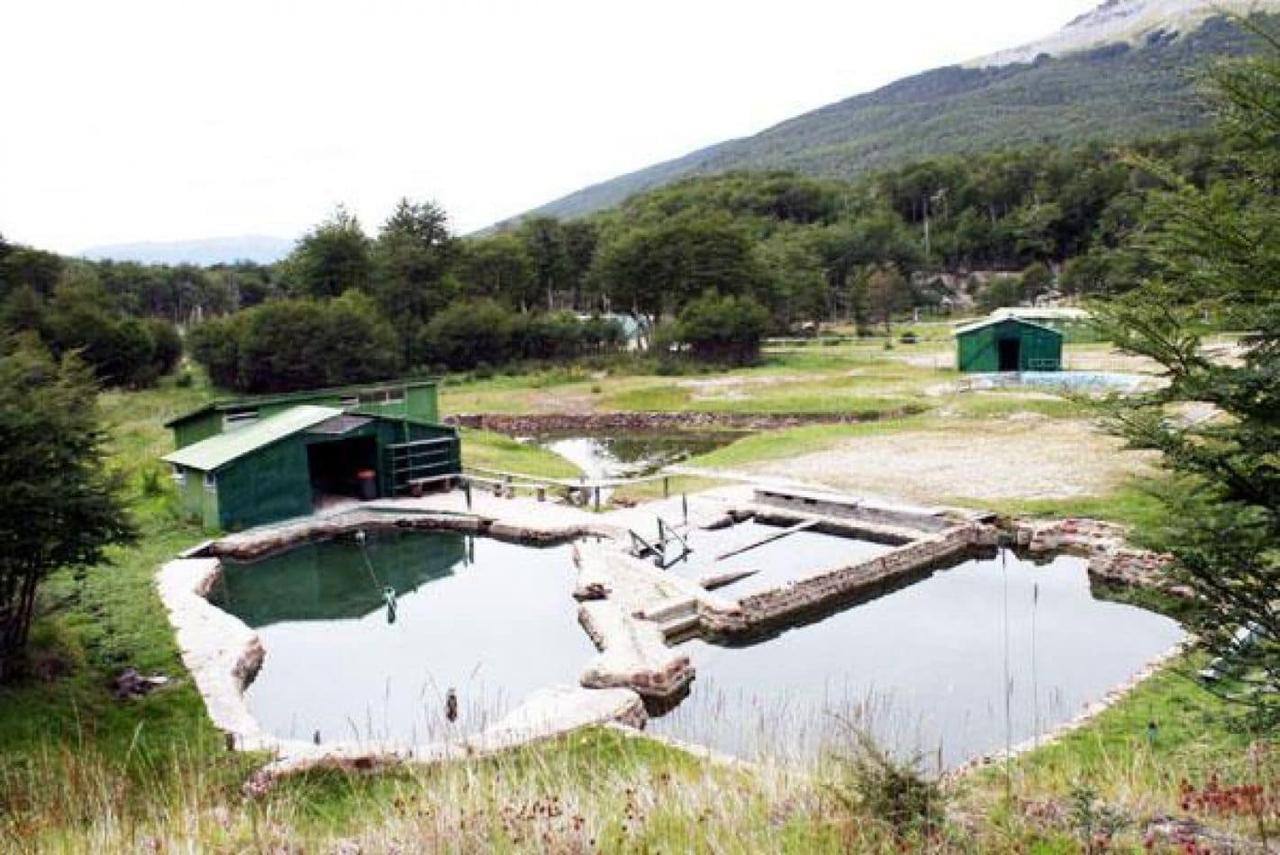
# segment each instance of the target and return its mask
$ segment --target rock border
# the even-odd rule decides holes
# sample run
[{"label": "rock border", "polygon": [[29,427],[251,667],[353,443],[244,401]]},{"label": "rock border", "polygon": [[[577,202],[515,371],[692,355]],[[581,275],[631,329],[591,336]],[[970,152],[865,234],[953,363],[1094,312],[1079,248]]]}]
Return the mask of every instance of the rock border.
[{"label": "rock border", "polygon": [[[496,516],[441,511],[397,503],[373,504],[237,534],[196,546],[161,567],[155,583],[175,629],[178,646],[215,726],[226,735],[230,749],[269,752],[275,757],[247,785],[252,792],[266,788],[281,776],[323,767],[365,771],[405,762],[430,763],[486,755],[600,725],[642,729],[647,721],[646,706],[679,703],[695,677],[694,663],[668,645],[669,639],[695,634],[730,637],[774,629],[907,579],[979,548],[993,548],[1011,534],[1015,545],[1035,554],[1064,553],[1088,556],[1090,577],[1111,584],[1146,587],[1177,595],[1187,594],[1163,579],[1170,558],[1127,547],[1124,528],[1090,519],[1014,520],[999,527],[985,514],[944,514],[924,508],[917,523],[901,508],[860,502],[842,505],[834,494],[810,514],[774,501],[733,503],[701,525],[710,530],[754,517],[781,526],[816,521],[817,531],[899,544],[889,552],[851,565],[819,569],[788,583],[735,600],[718,595],[698,583],[660,570],[627,553],[628,528],[583,514],[579,521],[557,525],[536,525]],[[256,632],[206,598],[222,575],[221,558],[255,560],[304,543],[333,538],[359,530],[451,531],[534,545],[572,542],[578,576],[574,596],[580,600],[579,620],[600,653],[586,665],[579,686],[554,686],[533,694],[496,724],[472,736],[411,746],[375,742],[342,742],[318,745],[266,734],[249,710],[243,694],[268,654]],[[1085,725],[1182,652],[1179,644],[1070,720],[1013,750],[1016,755],[1049,743]],[[1001,761],[1003,751],[965,763],[955,774]],[[662,742],[709,758],[715,751],[662,738]],[[799,500],[812,507],[812,493]]]}]

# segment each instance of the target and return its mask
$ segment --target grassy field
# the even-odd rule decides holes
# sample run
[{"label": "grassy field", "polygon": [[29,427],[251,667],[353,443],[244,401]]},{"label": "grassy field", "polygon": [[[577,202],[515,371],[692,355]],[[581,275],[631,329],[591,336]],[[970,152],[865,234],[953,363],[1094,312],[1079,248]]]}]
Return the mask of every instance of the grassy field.
[{"label": "grassy field", "polygon": [[[205,535],[175,514],[170,482],[155,458],[170,447],[161,422],[210,394],[200,383],[137,393],[102,395],[102,411],[111,431],[113,463],[127,474],[141,537],[136,545],[113,550],[111,563],[83,574],[59,573],[43,591],[29,681],[0,688],[0,848],[12,851],[620,851],[813,852],[930,850],[1075,852],[1085,843],[1077,807],[1088,790],[1095,807],[1123,818],[1119,847],[1140,850],[1145,819],[1160,814],[1179,815],[1182,782],[1201,787],[1213,773],[1232,785],[1276,776],[1276,758],[1251,748],[1256,740],[1233,708],[1211,697],[1183,676],[1198,664],[1188,659],[1156,676],[1088,726],[1003,768],[987,770],[950,787],[945,820],[934,832],[896,831],[872,805],[870,783],[850,777],[849,764],[831,761],[814,768],[727,768],[645,741],[600,729],[490,759],[368,776],[322,773],[289,780],[264,796],[246,796],[241,787],[261,758],[227,752],[182,666],[151,579],[161,563]],[[796,348],[755,369],[686,378],[628,377],[497,378],[449,386],[444,410],[552,407],[567,390],[603,408],[620,396],[650,401],[677,379],[740,382],[747,399],[724,399],[747,412],[756,402],[808,401],[829,377],[885,367],[870,393],[851,383],[845,401],[867,394],[929,402],[918,415],[852,426],[811,426],[750,436],[697,460],[708,467],[750,466],[820,452],[844,443],[920,430],[981,431],[986,423],[1030,411],[1048,420],[1077,419],[1078,403],[994,396],[991,403],[924,395],[946,370],[898,363],[898,351],[862,345]],[[574,474],[571,465],[547,452],[490,433],[465,433],[467,463],[552,476]],[[1008,509],[1044,513],[1086,512],[1139,523],[1155,511],[1136,482],[1105,496],[1008,504]],[[109,692],[111,678],[129,666],[174,679],[146,698],[118,701]],[[1256,838],[1249,817],[1196,813],[1196,819]],[[671,408],[695,407],[699,387],[679,387]],[[822,380],[763,382],[799,373]]]}]

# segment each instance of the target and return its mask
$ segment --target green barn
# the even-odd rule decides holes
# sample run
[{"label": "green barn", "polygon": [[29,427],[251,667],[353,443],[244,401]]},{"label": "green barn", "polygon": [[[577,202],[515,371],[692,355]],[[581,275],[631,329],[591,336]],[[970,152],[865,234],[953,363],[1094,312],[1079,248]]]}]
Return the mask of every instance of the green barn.
[{"label": "green barn", "polygon": [[[345,501],[410,494],[430,485],[450,483],[461,470],[460,445],[456,429],[407,413],[409,394],[402,386],[388,402],[385,387],[376,387],[384,397],[374,401],[372,389],[336,390],[212,404],[171,422],[178,448],[163,459],[172,466],[184,511],[212,529],[236,530],[308,514],[326,506]],[[418,411],[435,413],[435,387],[431,384],[429,406]],[[332,399],[339,392],[338,406],[307,402]],[[216,432],[193,440],[210,429]]]},{"label": "green barn", "polygon": [[1062,367],[1063,334],[1051,328],[1016,317],[992,317],[957,328],[954,333],[957,340],[957,367],[960,372],[978,373],[1060,371]]}]

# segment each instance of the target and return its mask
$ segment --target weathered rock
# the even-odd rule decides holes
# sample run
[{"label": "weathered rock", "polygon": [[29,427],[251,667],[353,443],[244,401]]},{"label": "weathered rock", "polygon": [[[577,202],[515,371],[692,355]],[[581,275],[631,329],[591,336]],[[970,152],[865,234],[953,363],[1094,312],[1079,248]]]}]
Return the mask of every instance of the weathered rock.
[{"label": "weathered rock", "polygon": [[579,620],[601,652],[582,675],[581,684],[585,687],[598,689],[624,687],[632,689],[645,697],[663,698],[675,695],[684,689],[694,677],[694,671],[688,657],[677,653],[665,644],[665,637],[657,624],[625,614],[616,602],[605,600],[585,603],[579,609]]},{"label": "weathered rock", "polygon": [[820,571],[777,588],[743,597],[733,608],[723,608],[704,600],[700,605],[699,615],[703,627],[712,633],[726,635],[749,633],[792,617],[859,594],[964,553],[980,538],[984,525],[965,524],[916,541],[860,563]]},{"label": "weathered rock", "polygon": [[144,676],[135,669],[131,667],[125,669],[111,682],[111,689],[113,697],[118,700],[124,700],[144,696],[170,682],[169,678],[163,675]]}]

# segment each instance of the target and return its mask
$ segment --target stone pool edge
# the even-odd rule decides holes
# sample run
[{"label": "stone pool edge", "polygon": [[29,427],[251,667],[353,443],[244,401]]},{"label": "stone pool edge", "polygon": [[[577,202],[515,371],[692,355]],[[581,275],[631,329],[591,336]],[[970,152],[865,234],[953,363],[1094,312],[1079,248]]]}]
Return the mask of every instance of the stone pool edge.
[{"label": "stone pool edge", "polygon": [[357,510],[251,532],[201,544],[160,567],[154,583],[169,616],[181,658],[196,685],[213,725],[225,735],[229,750],[269,752],[275,758],[255,774],[247,785],[251,791],[264,790],[280,777],[322,767],[367,771],[400,763],[430,763],[488,755],[564,735],[586,727],[613,724],[638,729],[648,720],[641,694],[628,686],[549,686],[536,691],[494,725],[468,738],[410,746],[377,742],[334,742],[320,745],[277,737],[265,732],[249,709],[243,693],[258,671],[267,652],[258,634],[237,618],[207,600],[222,573],[222,557],[259,558],[302,543],[326,539],[361,529],[448,530],[532,544],[570,541],[583,537],[617,537],[608,525],[588,524],[538,528],[479,516]]},{"label": "stone pool edge", "polygon": [[[554,526],[480,515],[391,506],[368,506],[231,536],[192,548],[159,568],[155,582],[170,617],[182,658],[201,694],[213,724],[227,736],[229,749],[271,752],[276,758],[255,775],[248,787],[266,787],[277,778],[322,766],[368,771],[400,763],[431,763],[486,755],[565,735],[588,726],[618,727],[705,759],[725,760],[710,748],[680,743],[642,732],[648,717],[643,700],[669,698],[686,690],[694,675],[691,663],[667,645],[658,609],[636,609],[637,602],[613,601],[619,579],[636,572],[683,588],[674,599],[693,606],[695,622],[704,633],[728,617],[732,625],[741,621],[740,603],[719,598],[694,583],[663,576],[625,553],[626,527],[584,515],[576,523]],[[256,632],[206,599],[221,573],[220,556],[258,558],[306,542],[330,538],[360,529],[449,531],[533,544],[576,542],[574,552],[579,574],[580,621],[600,651],[577,686],[539,689],[494,726],[471,737],[410,747],[373,742],[319,744],[278,738],[264,732],[249,710],[243,694],[267,652]],[[1090,577],[1117,584],[1153,588],[1178,595],[1160,576],[1169,558],[1127,547],[1125,528],[1090,520],[1011,520],[997,526],[971,518],[958,524],[954,518],[945,530],[918,535],[892,552],[853,566],[826,570],[744,599],[781,598],[757,618],[770,622],[783,621],[807,607],[843,597],[874,565],[893,577],[969,546],[993,545],[1001,532],[1034,554],[1071,553],[1087,556]],[[1049,743],[1086,724],[1164,666],[1184,647],[1180,644],[1087,707],[1081,714],[1015,751],[1015,755]],[[740,501],[719,516],[774,515],[787,518],[807,516]],[[957,774],[1003,759],[1002,752],[969,761]],[[828,518],[836,526],[855,534],[860,524]]]}]

